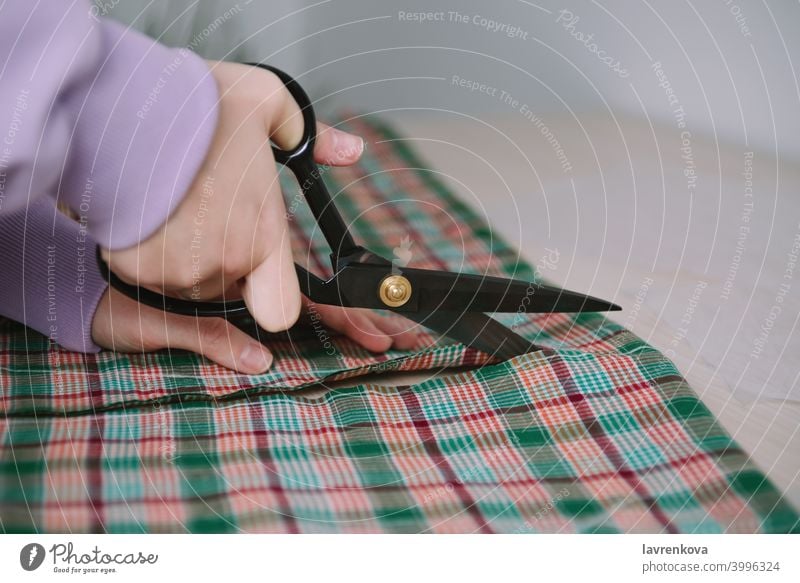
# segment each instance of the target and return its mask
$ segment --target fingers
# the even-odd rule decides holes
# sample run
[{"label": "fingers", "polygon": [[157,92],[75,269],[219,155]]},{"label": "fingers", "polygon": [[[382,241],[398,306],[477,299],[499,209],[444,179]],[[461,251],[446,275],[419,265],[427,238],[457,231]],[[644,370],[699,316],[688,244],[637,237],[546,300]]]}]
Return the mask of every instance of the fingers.
[{"label": "fingers", "polygon": [[[271,141],[283,150],[293,150],[300,142],[304,132],[304,120],[300,107],[277,76],[272,75],[272,83],[274,87],[265,101],[268,133]],[[317,122],[316,127],[316,137],[314,153],[316,162],[328,165],[339,166],[352,164],[359,159],[364,149],[364,142],[362,138]]]},{"label": "fingers", "polygon": [[392,317],[383,317],[373,313],[370,313],[374,323],[380,330],[391,338],[394,347],[399,350],[409,350],[418,346],[419,342],[419,326],[409,320]]},{"label": "fingers", "polygon": [[273,355],[260,343],[224,320],[216,318],[197,318],[172,314],[140,304],[110,287],[101,299],[93,319],[92,330],[93,340],[102,347],[122,352],[147,352],[167,348],[178,348],[198,353],[221,365],[245,374],[257,374],[265,372],[272,365]]},{"label": "fingers", "polygon": [[[196,318],[172,314],[142,305],[110,288],[101,300],[93,321],[92,334],[94,341],[101,346],[123,352],[146,352],[167,348],[180,348],[200,354],[222,366],[246,374],[261,374],[270,368],[274,357],[268,349],[251,337],[226,321],[218,318]],[[344,334],[370,351],[383,352],[392,347],[402,350],[414,348],[419,344],[418,327],[398,318],[380,316],[370,311],[314,304],[314,308],[326,326]]]},{"label": "fingers", "polygon": [[368,350],[379,353],[384,352],[390,349],[392,345],[392,339],[385,331],[378,327],[371,315],[366,313],[353,310],[347,314],[343,328],[341,332]]},{"label": "fingers", "polygon": [[[361,156],[365,148],[364,140],[360,137],[329,126],[320,122],[316,122],[317,133],[315,142],[314,155],[316,162],[331,166],[346,166],[355,163]],[[290,150],[298,145],[302,137],[304,128],[302,116],[296,103],[288,92],[280,99],[284,100],[270,121],[270,139],[279,147],[285,150]]]},{"label": "fingers", "polygon": [[364,150],[364,140],[358,136],[339,130],[318,122],[317,127],[317,135],[314,152],[315,160],[319,163],[331,166],[344,166],[353,164],[360,158]]},{"label": "fingers", "polygon": [[259,374],[268,370],[272,363],[273,357],[270,351],[254,339],[225,320],[218,318],[195,318],[170,315],[172,319],[167,328],[166,345],[191,351],[202,355],[216,363],[233,370],[246,374]]},{"label": "fingers", "polygon": [[[404,319],[380,316],[371,310],[346,308],[317,304],[313,304],[313,310],[318,313],[321,321],[330,329],[345,335],[367,349],[374,352],[384,352],[394,346],[397,350],[408,350],[416,347],[419,341],[419,326]],[[310,312],[312,303],[305,297],[304,302]]]},{"label": "fingers", "polygon": [[356,310],[345,310],[345,321],[340,331],[347,336],[368,350],[375,352],[384,352],[393,347],[399,350],[408,350],[414,348],[418,341],[418,333],[400,320],[378,315],[373,312]]}]

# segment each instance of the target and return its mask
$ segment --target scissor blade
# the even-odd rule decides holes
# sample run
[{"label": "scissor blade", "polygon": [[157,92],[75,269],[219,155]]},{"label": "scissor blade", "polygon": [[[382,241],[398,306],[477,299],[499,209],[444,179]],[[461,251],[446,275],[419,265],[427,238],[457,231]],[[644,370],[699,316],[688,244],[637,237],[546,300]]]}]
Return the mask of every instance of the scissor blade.
[{"label": "scissor blade", "polygon": [[[590,296],[539,283],[489,276],[412,268],[392,269],[387,265],[354,262],[346,266],[332,280],[324,281],[296,264],[296,268],[302,292],[317,303],[369,308],[388,309],[401,313],[446,311],[453,312],[513,312],[528,313],[617,311],[621,309],[618,305]],[[400,274],[409,280],[412,291],[412,298],[407,304],[396,308],[389,308],[380,301],[378,291],[382,280],[389,274]]]},{"label": "scissor blade", "polygon": [[403,269],[402,273],[420,293],[418,310],[453,310],[464,311],[467,305],[470,311],[483,312],[522,312],[531,313],[554,312],[596,312],[621,310],[619,306],[601,299],[544,284],[490,276],[418,269]]},{"label": "scissor blade", "polygon": [[345,305],[340,297],[335,285],[323,280],[307,270],[299,264],[295,263],[295,267],[299,285],[302,293],[307,297],[316,303],[334,305]]},{"label": "scissor blade", "polygon": [[417,322],[430,329],[490,355],[503,359],[508,359],[530,351],[535,345],[492,318],[480,312],[471,312],[463,313],[435,311],[437,312],[425,312],[403,313],[405,317]]}]

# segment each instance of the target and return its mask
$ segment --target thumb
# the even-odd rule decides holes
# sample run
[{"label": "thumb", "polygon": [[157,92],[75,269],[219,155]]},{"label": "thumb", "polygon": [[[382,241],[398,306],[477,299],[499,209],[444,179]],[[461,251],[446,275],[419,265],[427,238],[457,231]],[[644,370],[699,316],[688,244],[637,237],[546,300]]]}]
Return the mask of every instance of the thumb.
[{"label": "thumb", "polygon": [[301,311],[302,299],[290,245],[288,228],[283,229],[279,246],[272,251],[261,264],[256,267],[245,279],[241,287],[241,292],[250,313],[262,328],[269,332],[278,332],[289,329],[298,319]]},{"label": "thumb", "polygon": [[[300,107],[280,80],[274,74],[270,74],[273,88],[264,102],[266,111],[266,124],[271,141],[284,150],[293,150],[300,141],[304,132],[304,119]],[[364,140],[357,136],[318,122],[316,126],[316,141],[314,151],[316,162],[334,166],[343,166],[355,163],[364,151]]]},{"label": "thumb", "polygon": [[200,354],[220,365],[244,374],[259,374],[268,370],[272,363],[273,357],[270,351],[260,343],[222,318],[191,318],[176,316],[176,321],[168,327],[168,346],[180,348]]}]

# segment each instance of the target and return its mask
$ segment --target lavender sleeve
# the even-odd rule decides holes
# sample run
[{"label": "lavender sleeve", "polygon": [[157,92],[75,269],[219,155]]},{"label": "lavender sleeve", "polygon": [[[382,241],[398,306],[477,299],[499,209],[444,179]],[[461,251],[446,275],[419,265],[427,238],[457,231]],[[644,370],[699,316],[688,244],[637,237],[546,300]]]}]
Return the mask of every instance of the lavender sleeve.
[{"label": "lavender sleeve", "polygon": [[[46,197],[68,205],[80,218],[94,240],[111,250],[129,247],[153,234],[176,208],[191,185],[207,153],[217,122],[218,88],[204,61],[186,49],[171,49],[114,22],[99,17],[89,0],[42,0],[32,3],[17,1],[0,3],[0,223],[9,267],[28,269],[28,262],[6,238],[6,232],[19,234],[20,221],[28,220],[23,237],[71,237],[71,226],[56,218],[56,234],[39,228],[48,221],[39,215],[39,202]],[[41,314],[31,310],[43,309],[35,297],[40,273],[7,271],[3,275],[12,281],[19,276],[37,285],[26,285],[26,301],[21,303],[7,280],[0,295],[3,314],[38,328]],[[84,342],[96,304],[81,296],[81,322],[61,313],[60,344],[79,349],[97,348]],[[39,248],[38,238],[31,244],[30,253]],[[92,298],[100,287],[93,281]],[[69,326],[82,338],[70,336]],[[62,296],[62,306],[72,301]]]},{"label": "lavender sleeve", "polygon": [[0,170],[4,174],[0,196],[0,213],[10,212],[45,194],[55,197],[86,219],[89,231],[104,246],[115,250],[131,246],[153,233],[181,201],[206,155],[216,125],[218,89],[204,61],[187,49],[170,49],[113,21],[97,18],[89,0],[41,0],[35,3],[13,1],[0,4]]},{"label": "lavender sleeve", "polygon": [[0,315],[12,318],[36,330],[67,349],[83,352],[93,352],[100,349],[92,340],[91,329],[92,317],[106,286],[95,261],[96,243],[81,225],[58,212],[51,200],[43,199],[31,204],[29,208],[3,214],[0,218],[0,274]]}]

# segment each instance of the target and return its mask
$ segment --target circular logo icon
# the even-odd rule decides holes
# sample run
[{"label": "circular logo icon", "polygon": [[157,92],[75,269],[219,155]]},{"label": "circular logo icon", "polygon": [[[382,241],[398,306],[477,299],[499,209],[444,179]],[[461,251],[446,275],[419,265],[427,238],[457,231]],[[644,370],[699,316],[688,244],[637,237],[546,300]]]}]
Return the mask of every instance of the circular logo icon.
[{"label": "circular logo icon", "polygon": [[23,569],[27,571],[32,571],[41,566],[45,558],[45,550],[43,546],[37,543],[30,543],[25,545],[20,552],[20,563]]}]

